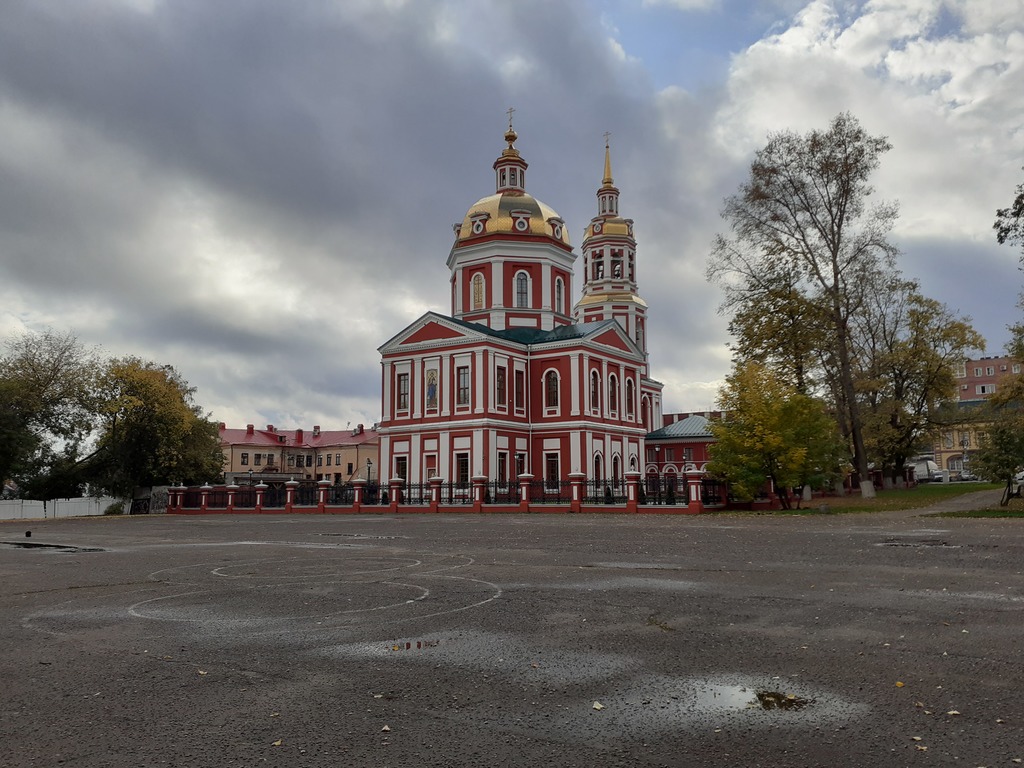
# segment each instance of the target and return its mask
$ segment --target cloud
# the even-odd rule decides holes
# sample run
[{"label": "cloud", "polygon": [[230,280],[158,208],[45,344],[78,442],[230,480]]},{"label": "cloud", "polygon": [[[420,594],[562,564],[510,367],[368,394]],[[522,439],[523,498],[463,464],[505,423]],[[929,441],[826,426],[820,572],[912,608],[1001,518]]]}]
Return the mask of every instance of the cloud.
[{"label": "cloud", "polygon": [[[636,220],[640,290],[651,306],[652,373],[665,381],[669,409],[710,409],[716,384],[729,368],[725,320],[716,313],[719,296],[704,282],[704,266],[722,198],[733,191],[769,130],[818,128],[846,108],[895,144],[876,182],[881,196],[900,198],[904,213],[898,233],[915,267],[930,272],[973,258],[990,280],[1015,259],[990,245],[992,211],[1010,200],[1020,162],[1023,29],[1020,2],[983,4],[960,2],[802,4],[790,18],[794,3],[675,3],[705,20],[732,13],[744,29],[772,29],[753,44],[713,50],[715,60],[731,62],[721,80],[688,89],[674,70],[654,71],[643,47],[622,42],[616,22],[637,11],[635,0],[608,3],[474,0],[427,3],[367,0],[341,3],[207,0],[25,0],[6,4],[0,44],[0,329],[72,328],[85,342],[175,365],[198,390],[198,401],[222,421],[300,426],[371,422],[379,417],[379,345],[427,309],[448,312],[451,229],[474,201],[494,190],[491,164],[501,149],[507,108],[514,105],[519,147],[529,163],[529,190],[566,218],[574,244],[595,210],[606,130],[612,133],[613,166],[624,214]],[[986,293],[968,274],[954,286],[935,281],[971,315]],[[985,322],[992,337],[1013,317],[995,309]]]}]

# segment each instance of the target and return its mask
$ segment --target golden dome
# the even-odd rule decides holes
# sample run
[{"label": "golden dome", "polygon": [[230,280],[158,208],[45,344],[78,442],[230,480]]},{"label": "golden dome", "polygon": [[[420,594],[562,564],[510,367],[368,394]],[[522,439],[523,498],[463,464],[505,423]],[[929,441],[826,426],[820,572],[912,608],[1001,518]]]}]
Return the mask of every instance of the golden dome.
[{"label": "golden dome", "polygon": [[632,221],[617,217],[599,219],[588,224],[584,233],[584,240],[597,236],[617,236],[632,237]]},{"label": "golden dome", "polygon": [[572,248],[567,229],[557,212],[525,192],[505,191],[481,199],[471,206],[457,232],[457,242],[461,243],[494,234],[545,236]]}]

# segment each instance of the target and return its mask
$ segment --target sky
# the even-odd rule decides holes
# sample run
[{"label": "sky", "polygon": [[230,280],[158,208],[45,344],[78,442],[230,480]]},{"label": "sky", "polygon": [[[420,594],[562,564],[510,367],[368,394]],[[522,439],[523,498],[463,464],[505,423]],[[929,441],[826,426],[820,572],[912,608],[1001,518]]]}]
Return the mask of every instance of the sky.
[{"label": "sky", "polygon": [[849,110],[871,134],[887,136],[892,145],[873,179],[877,199],[899,201],[901,214],[891,239],[900,249],[899,268],[927,294],[973,322],[993,356],[1000,354],[1019,315],[1019,251],[994,243],[994,211],[1010,204],[1024,170],[1024,0],[216,0],[5,0],[0,36],[0,341],[26,331],[67,331],[110,356],[132,355],[174,366],[196,389],[196,402],[218,422],[335,429],[380,419],[380,345],[428,310],[450,312],[448,258],[453,228],[475,201],[494,192],[493,168],[513,106],[518,148],[530,165],[527,189],[564,218],[577,252],[601,182],[607,131],[622,215],[635,220],[639,291],[650,306],[648,339],[653,376],[665,383],[665,411],[709,411],[731,364],[721,291],[704,277],[723,199],[736,191],[771,131],[825,129],[836,114]]}]

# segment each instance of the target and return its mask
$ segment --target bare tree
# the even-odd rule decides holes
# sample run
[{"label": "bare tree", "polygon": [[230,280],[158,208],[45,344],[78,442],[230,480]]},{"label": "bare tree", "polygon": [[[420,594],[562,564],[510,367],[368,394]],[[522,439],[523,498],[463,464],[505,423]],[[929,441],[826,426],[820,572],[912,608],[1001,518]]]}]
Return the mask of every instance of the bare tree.
[{"label": "bare tree", "polygon": [[782,287],[795,275],[804,298],[819,308],[827,332],[819,349],[826,380],[833,389],[841,431],[849,438],[863,497],[874,497],[855,383],[851,320],[863,305],[871,280],[865,279],[881,270],[892,269],[897,249],[886,239],[899,212],[896,203],[867,204],[874,190],[867,181],[891,146],[885,137],[871,137],[848,112],[835,117],[826,131],[812,131],[803,136],[787,131],[770,135],[767,145],[756,153],[748,179],[724,202],[722,216],[730,224],[730,235],[717,235],[709,262],[708,276],[722,284],[726,294],[724,309],[736,311]]}]

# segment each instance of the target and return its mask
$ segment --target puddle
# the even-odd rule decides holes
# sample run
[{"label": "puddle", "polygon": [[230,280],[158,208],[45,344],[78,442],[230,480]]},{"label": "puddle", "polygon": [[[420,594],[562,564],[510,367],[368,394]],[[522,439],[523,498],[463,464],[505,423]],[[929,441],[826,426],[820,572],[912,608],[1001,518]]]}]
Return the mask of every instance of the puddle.
[{"label": "puddle", "polygon": [[0,546],[23,549],[37,549],[50,551],[71,553],[82,552],[101,552],[106,550],[101,548],[89,547],[80,547],[71,545],[49,544],[37,542],[21,541],[1,541]]},{"label": "puddle", "polygon": [[945,548],[960,548],[960,545],[952,545],[941,539],[928,539],[910,540],[893,538],[889,538],[883,542],[878,543],[877,546],[916,548],[932,547]]},{"label": "puddle", "polygon": [[379,535],[373,535],[357,533],[316,533],[315,536],[336,537],[342,537],[355,539],[380,540],[406,539],[409,537],[403,536]]},{"label": "puddle", "polygon": [[802,709],[806,706],[813,703],[813,700],[802,698],[790,693],[785,693],[773,691],[755,691],[755,700],[763,710],[798,710]]}]

